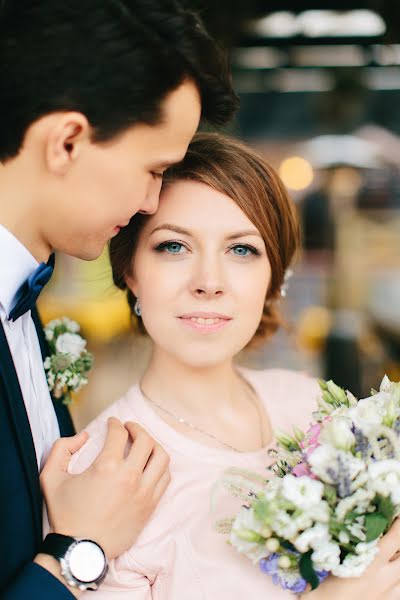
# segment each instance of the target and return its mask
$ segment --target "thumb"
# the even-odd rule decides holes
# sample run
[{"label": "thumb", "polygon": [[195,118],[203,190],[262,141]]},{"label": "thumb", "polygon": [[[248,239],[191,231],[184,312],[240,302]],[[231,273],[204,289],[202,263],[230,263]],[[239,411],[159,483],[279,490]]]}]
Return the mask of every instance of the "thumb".
[{"label": "thumb", "polygon": [[85,430],[74,436],[65,438],[60,438],[54,443],[46,463],[45,467],[42,472],[42,474],[46,471],[47,473],[51,472],[53,476],[57,473],[67,473],[70,460],[73,454],[75,454],[85,443],[88,440],[89,436]]},{"label": "thumb", "polygon": [[379,543],[380,550],[382,557],[382,559],[386,561],[391,559],[398,551],[400,548],[400,518],[397,518],[392,525],[388,533],[383,536]]}]

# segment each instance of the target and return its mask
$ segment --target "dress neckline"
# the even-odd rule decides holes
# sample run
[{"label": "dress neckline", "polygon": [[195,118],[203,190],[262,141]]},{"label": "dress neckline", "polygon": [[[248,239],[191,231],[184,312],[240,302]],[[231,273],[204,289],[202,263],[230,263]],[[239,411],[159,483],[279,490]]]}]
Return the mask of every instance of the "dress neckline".
[{"label": "dress neckline", "polygon": [[[257,450],[244,452],[210,446],[190,438],[172,427],[153,409],[142,393],[138,383],[134,386],[135,400],[135,409],[140,411],[145,419],[145,423],[151,429],[150,433],[163,445],[187,456],[215,463],[217,461],[225,465],[243,463],[244,466],[254,463],[254,459],[267,458],[267,453],[274,445],[274,436],[268,445]],[[254,390],[261,405],[267,410],[272,433],[277,425],[271,410],[271,406],[267,406],[266,395],[266,390],[262,388],[259,382],[250,369],[235,366],[244,379]]]}]

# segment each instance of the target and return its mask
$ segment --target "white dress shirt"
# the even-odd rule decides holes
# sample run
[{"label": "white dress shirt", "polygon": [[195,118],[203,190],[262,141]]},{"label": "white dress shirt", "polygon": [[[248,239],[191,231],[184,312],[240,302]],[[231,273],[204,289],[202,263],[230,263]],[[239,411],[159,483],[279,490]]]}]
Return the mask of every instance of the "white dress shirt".
[{"label": "white dress shirt", "polygon": [[3,325],[19,381],[32,433],[39,471],[43,468],[51,448],[55,440],[60,437],[59,427],[47,384],[39,342],[34,324],[29,311],[14,322],[9,320],[9,314],[15,303],[15,294],[21,285],[38,266],[38,263],[21,242],[16,238],[4,227],[0,224],[0,318]]}]

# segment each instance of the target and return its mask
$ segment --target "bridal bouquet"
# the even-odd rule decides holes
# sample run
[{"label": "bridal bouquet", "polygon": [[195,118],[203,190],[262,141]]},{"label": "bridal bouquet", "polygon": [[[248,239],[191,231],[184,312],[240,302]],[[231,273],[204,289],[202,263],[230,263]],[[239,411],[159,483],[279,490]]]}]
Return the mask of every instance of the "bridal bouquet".
[{"label": "bridal bouquet", "polygon": [[[350,392],[346,392],[332,382],[320,382],[322,393],[309,430],[305,432],[295,429],[293,435],[277,434],[278,447],[275,451],[274,477],[255,488],[254,484],[245,504],[232,522],[230,530],[230,543],[240,552],[244,553],[279,585],[297,594],[304,592],[308,583],[313,589],[330,574],[340,577],[360,577],[378,552],[378,541],[400,513],[400,383],[391,382],[385,375],[378,392],[373,390],[371,396],[358,401]],[[224,483],[238,494],[246,488],[245,474],[231,472],[231,477],[227,476]],[[252,482],[249,474],[247,490]]]}]

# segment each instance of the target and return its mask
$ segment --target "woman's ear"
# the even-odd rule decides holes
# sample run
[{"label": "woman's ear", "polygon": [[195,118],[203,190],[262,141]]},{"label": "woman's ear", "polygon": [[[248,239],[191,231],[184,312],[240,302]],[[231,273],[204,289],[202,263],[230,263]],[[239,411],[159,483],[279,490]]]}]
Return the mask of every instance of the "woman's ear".
[{"label": "woman's ear", "polygon": [[136,279],[133,273],[128,274],[130,275],[125,276],[125,282],[128,288],[129,288],[136,298],[139,297],[138,287]]},{"label": "woman's ear", "polygon": [[79,158],[85,145],[91,142],[91,128],[86,117],[82,113],[76,112],[64,112],[51,115],[53,118],[48,129],[45,156],[47,166],[50,172],[60,175],[65,175],[68,171]]}]

